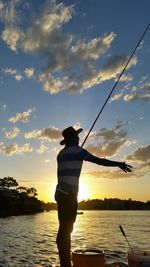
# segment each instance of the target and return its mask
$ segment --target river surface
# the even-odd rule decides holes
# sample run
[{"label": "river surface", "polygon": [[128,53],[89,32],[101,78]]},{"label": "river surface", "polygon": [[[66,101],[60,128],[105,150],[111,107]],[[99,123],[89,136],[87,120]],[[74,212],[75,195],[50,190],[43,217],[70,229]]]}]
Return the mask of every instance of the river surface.
[{"label": "river surface", "polygon": [[[83,215],[78,215],[77,218],[72,236],[72,250],[78,249],[93,248],[105,250],[106,262],[118,262],[127,264],[127,258],[126,253],[128,249],[128,245],[125,239],[121,233],[118,226],[122,225],[128,239],[132,247],[143,250],[150,251],[150,211],[84,211]],[[58,226],[57,215],[57,211],[51,211],[49,212],[39,213],[34,215],[22,216],[14,216],[6,218],[0,218],[0,267],[38,267],[45,266],[43,267],[59,266],[59,262],[55,239]]]}]

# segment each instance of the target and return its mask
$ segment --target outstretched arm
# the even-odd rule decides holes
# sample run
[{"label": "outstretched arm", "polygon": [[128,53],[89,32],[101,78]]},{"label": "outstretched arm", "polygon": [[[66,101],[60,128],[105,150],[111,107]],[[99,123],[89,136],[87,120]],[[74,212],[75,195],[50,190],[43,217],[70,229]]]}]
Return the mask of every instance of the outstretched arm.
[{"label": "outstretched arm", "polygon": [[132,166],[125,163],[126,162],[121,162],[113,161],[101,158],[99,158],[91,154],[87,157],[87,159],[86,160],[93,163],[100,165],[112,167],[118,167],[123,170],[123,171],[127,173],[128,172],[132,172]]},{"label": "outstretched arm", "polygon": [[127,173],[128,172],[132,172],[132,166],[127,164],[124,162],[117,162],[119,163],[118,166],[119,168],[123,170],[123,171]]}]

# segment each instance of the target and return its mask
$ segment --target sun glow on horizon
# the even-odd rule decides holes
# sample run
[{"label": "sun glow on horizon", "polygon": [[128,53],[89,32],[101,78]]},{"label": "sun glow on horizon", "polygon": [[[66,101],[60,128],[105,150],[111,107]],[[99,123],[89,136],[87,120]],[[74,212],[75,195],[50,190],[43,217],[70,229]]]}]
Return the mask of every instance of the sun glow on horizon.
[{"label": "sun glow on horizon", "polygon": [[90,198],[90,192],[88,187],[85,182],[81,181],[79,187],[78,199],[79,201],[86,200]]},{"label": "sun glow on horizon", "polygon": [[[55,192],[55,184],[52,184],[50,188],[47,185],[45,189],[44,187],[42,191],[41,189],[43,188],[40,188],[40,193],[38,195],[39,199],[45,202],[55,202],[54,196]],[[78,201],[86,200],[90,198],[90,191],[86,183],[82,181],[80,183],[78,197]]]}]

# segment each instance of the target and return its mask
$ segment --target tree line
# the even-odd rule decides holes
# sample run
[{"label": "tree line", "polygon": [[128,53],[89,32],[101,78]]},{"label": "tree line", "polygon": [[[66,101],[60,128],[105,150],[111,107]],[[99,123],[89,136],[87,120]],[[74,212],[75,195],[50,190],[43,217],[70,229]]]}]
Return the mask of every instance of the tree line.
[{"label": "tree line", "polygon": [[43,206],[43,202],[37,199],[37,190],[33,187],[28,188],[28,187],[19,186],[18,182],[12,177],[7,176],[9,177],[0,178],[0,217],[2,217],[16,215],[32,214],[37,212],[41,212],[44,210]]},{"label": "tree line", "polygon": [[126,200],[126,199],[124,200],[116,198],[104,198],[104,200],[98,199],[86,200],[86,201],[84,200],[79,203],[78,208],[82,210],[150,210],[150,201],[145,202],[133,200],[130,198]]},{"label": "tree line", "polygon": [[[57,209],[57,205],[54,202],[50,203],[45,203],[37,198],[37,190],[33,187],[27,187],[19,186],[18,182],[12,177],[8,177],[0,178],[0,217],[19,215],[31,214],[39,212],[43,212],[44,210],[48,211]],[[146,202],[139,201],[133,200],[130,198],[126,200],[115,198],[105,198],[103,199],[90,199],[79,202],[78,207],[79,210],[150,210],[150,200]]]},{"label": "tree line", "polygon": [[[138,201],[130,199],[132,198],[127,199],[109,198],[104,198],[103,200],[101,199],[93,199],[83,200],[78,203],[78,210],[150,210],[150,200],[146,202]],[[56,203],[50,202],[52,203],[45,203],[47,210],[56,210],[57,208],[57,207]]]}]

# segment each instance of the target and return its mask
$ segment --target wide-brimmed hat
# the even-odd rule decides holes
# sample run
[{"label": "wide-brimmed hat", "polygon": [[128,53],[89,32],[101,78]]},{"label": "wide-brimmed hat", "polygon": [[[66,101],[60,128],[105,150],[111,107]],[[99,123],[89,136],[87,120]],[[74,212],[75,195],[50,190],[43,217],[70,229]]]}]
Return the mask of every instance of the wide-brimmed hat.
[{"label": "wide-brimmed hat", "polygon": [[66,142],[67,141],[71,140],[74,136],[78,135],[79,133],[83,131],[83,130],[84,129],[80,128],[76,130],[71,126],[63,130],[62,134],[64,138],[60,143],[62,145],[64,145]]}]

